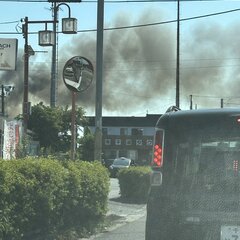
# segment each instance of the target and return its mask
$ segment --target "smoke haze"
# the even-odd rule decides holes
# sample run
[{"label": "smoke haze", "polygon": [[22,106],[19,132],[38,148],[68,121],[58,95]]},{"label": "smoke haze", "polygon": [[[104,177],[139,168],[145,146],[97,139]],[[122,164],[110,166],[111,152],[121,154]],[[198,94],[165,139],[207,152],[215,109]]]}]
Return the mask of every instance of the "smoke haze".
[{"label": "smoke haze", "polygon": [[[144,113],[147,108],[152,113],[163,113],[169,105],[175,105],[176,46],[176,23],[116,30],[104,30],[103,94],[103,109],[108,112],[119,113],[123,115],[132,115],[136,112]],[[239,24],[233,23],[227,27],[207,20],[197,23],[187,31],[181,32],[180,53],[180,103],[188,107],[189,94],[193,94],[193,101],[200,107],[219,107],[221,97],[225,100],[226,104],[234,103],[240,103],[238,98],[240,89],[240,69],[239,60],[240,50],[239,45],[240,39]],[[62,69],[67,60],[74,56],[84,56],[92,62],[96,71],[96,32],[78,34],[70,41],[59,49],[59,74],[57,101],[57,105],[71,105],[71,94],[64,84],[62,78]],[[50,104],[51,53],[40,63],[34,61],[34,57],[30,58],[31,63],[29,69],[29,100],[33,105],[41,101],[48,105]],[[1,77],[3,84],[15,83],[15,90],[7,99],[8,114],[13,117],[22,112],[23,90],[23,67],[22,50],[19,50],[17,72],[2,72]],[[148,9],[140,15],[138,19],[132,19],[127,15],[121,12],[110,25],[115,27],[134,25],[145,23],[161,22],[163,14],[158,10]],[[89,89],[77,95],[77,104],[94,113],[95,105],[95,77]]]}]

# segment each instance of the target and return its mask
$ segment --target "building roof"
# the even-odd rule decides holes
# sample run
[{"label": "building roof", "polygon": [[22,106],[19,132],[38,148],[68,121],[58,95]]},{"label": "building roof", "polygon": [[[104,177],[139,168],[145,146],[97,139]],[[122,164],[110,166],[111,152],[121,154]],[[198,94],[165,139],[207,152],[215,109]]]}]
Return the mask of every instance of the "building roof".
[{"label": "building roof", "polygon": [[[157,122],[161,115],[162,114],[148,114],[144,117],[134,117],[136,116],[128,117],[110,116],[102,117],[102,126],[105,127],[155,127]],[[88,126],[93,127],[95,126],[95,117],[91,116],[87,116],[86,118],[88,119]]]}]

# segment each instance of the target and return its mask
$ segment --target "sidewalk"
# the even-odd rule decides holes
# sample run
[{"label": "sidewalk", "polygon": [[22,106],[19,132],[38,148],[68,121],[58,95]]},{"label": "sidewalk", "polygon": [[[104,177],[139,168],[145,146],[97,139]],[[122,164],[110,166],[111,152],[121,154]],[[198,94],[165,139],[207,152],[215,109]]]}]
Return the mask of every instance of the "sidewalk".
[{"label": "sidewalk", "polygon": [[116,219],[115,221],[118,225],[118,223],[122,223],[122,224],[136,220],[146,215],[146,204],[140,204],[128,203],[121,201],[120,191],[118,181],[118,179],[113,179],[112,177],[111,182],[108,204],[108,210],[107,217],[110,218]]},{"label": "sidewalk", "polygon": [[109,222],[109,227],[106,227],[104,231],[100,232],[99,233],[88,238],[81,238],[81,240],[93,240],[98,236],[99,236],[105,232],[110,232],[124,225],[125,224],[135,221],[146,215],[146,204],[133,204],[129,203],[121,202],[119,185],[118,183],[118,179],[115,179],[111,178],[111,183],[109,195],[108,206],[108,211],[106,217],[106,221]]}]

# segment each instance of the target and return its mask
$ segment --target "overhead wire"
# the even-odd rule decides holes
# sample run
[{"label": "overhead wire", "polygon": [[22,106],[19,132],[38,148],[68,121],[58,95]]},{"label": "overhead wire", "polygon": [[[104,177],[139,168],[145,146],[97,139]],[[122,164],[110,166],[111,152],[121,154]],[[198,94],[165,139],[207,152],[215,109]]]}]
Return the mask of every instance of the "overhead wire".
[{"label": "overhead wire", "polygon": [[20,21],[10,21],[6,22],[0,22],[0,24],[9,24],[18,23]]},{"label": "overhead wire", "polygon": [[[126,26],[112,27],[104,28],[105,31],[113,30],[130,29],[134,28],[147,27],[159,25],[174,23],[178,21],[177,19],[173,19],[175,20],[170,20],[158,22],[142,24],[132,25]],[[235,12],[240,11],[240,8],[236,8],[238,9],[235,9],[224,11],[208,14],[191,17],[179,19],[180,22],[193,20],[203,18],[215,16],[225,14],[231,13]],[[98,30],[96,29],[88,29],[84,30],[79,30],[76,32],[80,33],[91,32],[95,32]],[[22,33],[10,32],[0,32],[0,34],[7,34],[5,35],[12,34],[20,34]],[[29,34],[37,34],[37,32],[29,32]],[[57,33],[61,33],[63,32],[59,32]],[[17,22],[16,20],[15,22]]]},{"label": "overhead wire", "polygon": [[[175,2],[178,0],[115,0],[106,0],[103,2],[108,3],[143,3],[164,2]],[[35,3],[54,2],[53,0],[52,1],[42,0],[0,0],[0,2],[16,2],[31,3]],[[86,1],[81,1],[71,2],[74,3],[96,3],[99,1],[95,0],[84,0]],[[183,1],[190,2],[190,1],[194,2],[209,1],[220,1],[218,0],[181,0]],[[70,1],[69,2],[70,4]]]}]

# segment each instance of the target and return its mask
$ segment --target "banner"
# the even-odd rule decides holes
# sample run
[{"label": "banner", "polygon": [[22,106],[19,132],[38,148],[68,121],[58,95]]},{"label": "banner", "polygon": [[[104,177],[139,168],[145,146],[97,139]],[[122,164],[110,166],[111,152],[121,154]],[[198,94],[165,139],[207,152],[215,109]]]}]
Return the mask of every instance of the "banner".
[{"label": "banner", "polygon": [[3,159],[7,159],[6,160],[15,158],[16,156],[16,150],[18,145],[20,141],[21,127],[21,122],[17,121],[16,120],[7,122],[5,119],[4,124],[4,129],[3,148]]}]

